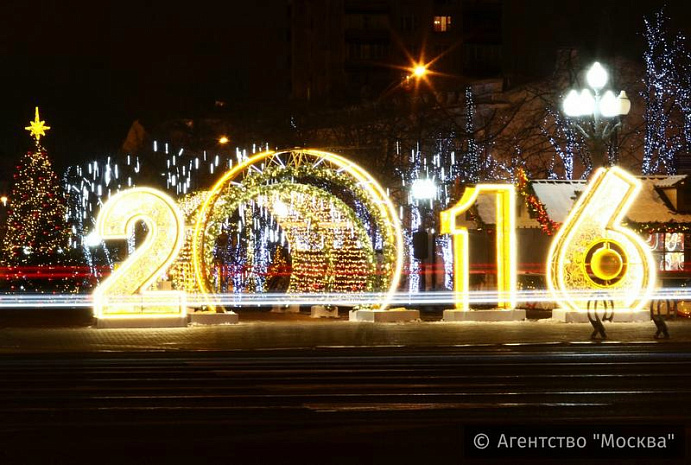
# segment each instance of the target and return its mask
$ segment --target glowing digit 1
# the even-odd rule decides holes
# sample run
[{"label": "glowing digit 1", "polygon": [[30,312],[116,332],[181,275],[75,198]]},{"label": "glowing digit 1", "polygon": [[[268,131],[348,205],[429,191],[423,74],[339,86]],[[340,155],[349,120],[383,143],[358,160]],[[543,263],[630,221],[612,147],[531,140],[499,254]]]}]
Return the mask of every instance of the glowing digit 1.
[{"label": "glowing digit 1", "polygon": [[116,239],[127,239],[131,233],[136,222],[143,221],[148,229],[148,233],[143,243],[93,292],[94,306],[94,313],[97,318],[109,318],[147,316],[177,317],[184,316],[186,312],[184,292],[172,291],[150,291],[149,289],[156,280],[175,260],[184,242],[184,219],[174,200],[164,193],[150,188],[132,188],[114,195],[103,206],[97,219],[96,232],[103,240]]},{"label": "glowing digit 1", "polygon": [[608,169],[601,168],[594,173],[593,178],[577,201],[552,242],[547,261],[547,285],[561,307],[573,311],[588,311],[588,302],[599,301],[610,302],[614,310],[640,310],[649,300],[655,281],[655,269],[653,257],[645,242],[634,232],[621,225],[621,221],[641,188],[640,181],[617,167]]},{"label": "glowing digit 1", "polygon": [[516,304],[516,246],[515,223],[515,190],[513,185],[480,184],[474,187],[467,187],[462,197],[455,206],[441,213],[441,234],[453,234],[454,266],[454,278],[455,306],[456,310],[469,311],[469,279],[468,236],[467,227],[456,227],[456,218],[470,209],[481,193],[494,194],[495,198],[496,220],[496,249],[498,304],[499,308],[509,310],[514,308]]}]

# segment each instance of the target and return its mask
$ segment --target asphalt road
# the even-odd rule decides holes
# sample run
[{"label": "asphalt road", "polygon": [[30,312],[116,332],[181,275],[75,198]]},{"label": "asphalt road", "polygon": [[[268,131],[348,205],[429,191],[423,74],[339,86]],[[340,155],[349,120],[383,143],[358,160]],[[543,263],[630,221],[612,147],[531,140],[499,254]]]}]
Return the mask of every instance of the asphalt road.
[{"label": "asphalt road", "polygon": [[[73,322],[54,310],[41,312],[30,309],[15,314],[12,318],[2,317],[4,312],[0,312],[0,354],[119,351],[210,351],[352,347],[457,347],[511,344],[591,344],[592,327],[589,323],[575,324],[559,323],[544,319],[502,323],[444,323],[437,320],[396,324],[355,323],[344,320],[313,319],[303,314],[242,313],[239,325],[193,326],[182,328],[118,329],[99,329],[88,326],[93,322],[91,318]],[[691,343],[691,319],[677,319],[668,323],[671,337],[669,341],[654,339],[655,326],[652,322],[636,323],[606,323],[608,338],[606,344],[637,343],[646,344]]]},{"label": "asphalt road", "polygon": [[[0,355],[0,463],[188,463],[263,464],[307,463],[364,464],[447,464],[467,463],[466,430],[477,425],[579,425],[587,428],[605,425],[682,425],[687,445],[691,443],[691,346],[685,343],[559,344],[440,347],[321,348],[225,351],[106,352],[35,354],[19,353]],[[689,463],[683,459],[668,461],[607,460],[599,463]],[[508,458],[504,463],[535,463]],[[482,459],[471,463],[499,463]],[[545,463],[566,463],[560,458]]]}]

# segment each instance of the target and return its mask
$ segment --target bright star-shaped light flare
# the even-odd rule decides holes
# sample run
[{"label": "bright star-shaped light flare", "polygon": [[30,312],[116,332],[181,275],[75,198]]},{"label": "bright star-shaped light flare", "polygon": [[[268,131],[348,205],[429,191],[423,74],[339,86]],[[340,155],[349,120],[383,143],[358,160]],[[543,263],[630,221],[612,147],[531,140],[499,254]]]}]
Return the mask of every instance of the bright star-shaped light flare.
[{"label": "bright star-shaped light flare", "polygon": [[35,117],[34,121],[29,122],[30,126],[25,127],[25,130],[30,131],[30,136],[34,138],[38,144],[41,137],[46,135],[45,131],[50,129],[50,127],[45,125],[45,121],[41,121],[39,115],[39,109],[40,108],[36,107],[35,112]]},{"label": "bright star-shaped light flare", "polygon": [[416,65],[413,69],[413,75],[418,78],[420,78],[424,76],[427,72],[427,70],[426,66],[422,65]]}]

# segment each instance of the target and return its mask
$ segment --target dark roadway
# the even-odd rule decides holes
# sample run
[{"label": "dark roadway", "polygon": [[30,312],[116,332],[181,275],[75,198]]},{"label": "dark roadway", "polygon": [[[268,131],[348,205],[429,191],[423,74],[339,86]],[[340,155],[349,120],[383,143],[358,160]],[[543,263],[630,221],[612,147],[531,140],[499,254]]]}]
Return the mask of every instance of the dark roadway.
[{"label": "dark roadway", "polygon": [[145,330],[101,330],[78,324],[71,327],[27,327],[26,319],[0,322],[0,464],[145,463],[301,464],[616,463],[689,463],[685,460],[639,460],[565,461],[569,455],[549,460],[468,460],[464,444],[466,430],[481,425],[501,425],[596,428],[608,425],[641,426],[642,432],[672,425],[682,426],[686,443],[685,457],[691,457],[691,320],[670,322],[671,341],[653,341],[653,323],[608,324],[611,342],[590,343],[590,325],[530,321],[518,323],[448,324],[433,322],[387,325],[333,321],[311,321],[300,316],[260,316],[236,326]]}]

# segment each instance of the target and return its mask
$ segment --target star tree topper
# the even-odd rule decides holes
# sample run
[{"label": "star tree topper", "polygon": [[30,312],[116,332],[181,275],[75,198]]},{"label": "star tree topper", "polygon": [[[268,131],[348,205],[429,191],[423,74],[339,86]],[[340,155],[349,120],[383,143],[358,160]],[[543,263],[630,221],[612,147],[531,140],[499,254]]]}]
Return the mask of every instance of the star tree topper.
[{"label": "star tree topper", "polygon": [[26,130],[30,132],[30,136],[34,138],[38,147],[41,136],[46,136],[45,131],[50,129],[50,127],[45,125],[45,121],[41,121],[39,115],[39,109],[40,108],[36,107],[35,112],[35,117],[34,121],[29,122],[30,126],[25,127],[25,131]]}]

